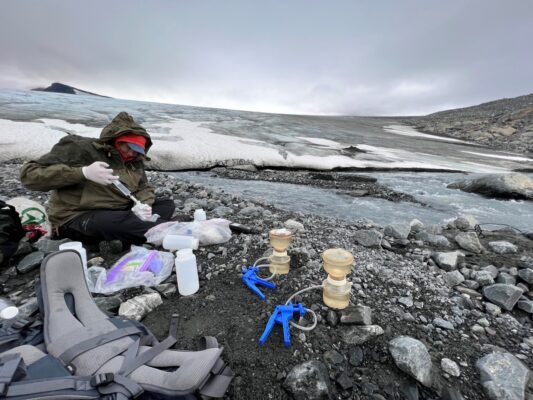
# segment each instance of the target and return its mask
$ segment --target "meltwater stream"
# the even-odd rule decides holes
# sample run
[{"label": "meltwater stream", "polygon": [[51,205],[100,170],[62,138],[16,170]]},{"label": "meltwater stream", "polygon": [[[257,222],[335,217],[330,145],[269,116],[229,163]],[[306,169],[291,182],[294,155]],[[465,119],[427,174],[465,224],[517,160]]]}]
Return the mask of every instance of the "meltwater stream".
[{"label": "meltwater stream", "polygon": [[[464,175],[439,173],[364,173],[376,177],[378,182],[398,191],[410,194],[429,206],[405,202],[394,203],[386,200],[369,197],[354,198],[350,196],[338,194],[333,190],[300,185],[258,181],[235,180],[215,177],[209,172],[178,172],[173,174],[179,179],[221,189],[228,193],[239,195],[244,199],[265,200],[279,208],[295,212],[309,213],[349,220],[367,218],[381,225],[393,223],[408,222],[415,217],[426,224],[443,223],[462,214],[473,215],[481,223],[505,224],[526,232],[533,230],[533,202],[522,201],[487,199],[478,195],[445,188],[449,183],[464,178]],[[493,229],[499,226],[483,226],[484,229]]]}]

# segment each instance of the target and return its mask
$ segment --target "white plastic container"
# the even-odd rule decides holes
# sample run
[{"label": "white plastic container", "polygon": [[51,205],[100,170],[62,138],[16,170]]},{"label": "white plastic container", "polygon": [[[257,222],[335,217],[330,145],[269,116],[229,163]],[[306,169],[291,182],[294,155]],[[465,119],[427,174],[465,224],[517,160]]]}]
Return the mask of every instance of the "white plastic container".
[{"label": "white plastic container", "polygon": [[199,289],[198,269],[197,268],[196,258],[191,249],[183,249],[176,252],[175,263],[177,280],[178,290],[181,295],[186,296],[196,293]]},{"label": "white plastic container", "polygon": [[182,235],[177,235],[169,234],[164,237],[162,245],[165,250],[174,251],[184,249],[190,249],[197,250],[199,246],[199,240],[192,236]]},{"label": "white plastic container", "polygon": [[6,320],[11,319],[17,316],[19,312],[19,309],[10,301],[4,298],[0,298],[0,319],[4,319]]},{"label": "white plastic container", "polygon": [[205,221],[206,219],[206,212],[202,209],[196,209],[194,213],[194,220],[197,221]]},{"label": "white plastic container", "polygon": [[83,267],[86,275],[87,267],[87,256],[86,251],[81,242],[75,241],[70,242],[64,243],[59,246],[59,250],[74,250],[80,254],[82,261]]}]

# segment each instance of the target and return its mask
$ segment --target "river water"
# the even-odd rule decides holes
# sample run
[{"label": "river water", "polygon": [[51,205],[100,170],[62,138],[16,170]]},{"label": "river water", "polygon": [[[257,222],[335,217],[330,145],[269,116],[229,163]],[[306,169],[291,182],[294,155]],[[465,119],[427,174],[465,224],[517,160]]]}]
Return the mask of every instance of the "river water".
[{"label": "river water", "polygon": [[[177,178],[211,187],[223,189],[227,193],[238,195],[245,199],[256,200],[265,200],[277,207],[289,211],[315,214],[349,220],[367,218],[381,225],[392,223],[409,222],[412,218],[417,218],[426,224],[443,223],[463,214],[473,215],[481,223],[505,224],[526,232],[533,230],[533,202],[523,201],[488,199],[475,194],[463,192],[445,187],[450,183],[463,178],[461,175],[445,173],[364,173],[376,177],[380,183],[400,192],[409,193],[428,206],[404,202],[397,203],[370,197],[354,198],[350,196],[338,194],[334,190],[291,184],[256,181],[236,180],[214,177],[210,172],[178,172],[174,174]],[[498,225],[486,225],[482,229],[496,229]]]}]

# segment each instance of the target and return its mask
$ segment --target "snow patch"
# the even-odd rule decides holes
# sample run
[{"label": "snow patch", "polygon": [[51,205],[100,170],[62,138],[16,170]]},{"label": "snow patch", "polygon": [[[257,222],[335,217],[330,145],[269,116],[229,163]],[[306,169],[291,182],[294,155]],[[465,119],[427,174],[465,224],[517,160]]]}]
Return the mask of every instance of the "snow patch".
[{"label": "snow patch", "polygon": [[382,128],[387,132],[392,133],[399,135],[414,137],[418,137],[430,139],[461,143],[469,143],[462,140],[451,138],[443,137],[422,133],[417,131],[411,127],[402,125],[389,125]]},{"label": "snow patch", "polygon": [[533,162],[533,159],[524,157],[516,156],[510,156],[493,154],[489,154],[476,152],[467,151],[463,151],[461,152],[480,156],[485,157],[514,161],[518,161]]}]

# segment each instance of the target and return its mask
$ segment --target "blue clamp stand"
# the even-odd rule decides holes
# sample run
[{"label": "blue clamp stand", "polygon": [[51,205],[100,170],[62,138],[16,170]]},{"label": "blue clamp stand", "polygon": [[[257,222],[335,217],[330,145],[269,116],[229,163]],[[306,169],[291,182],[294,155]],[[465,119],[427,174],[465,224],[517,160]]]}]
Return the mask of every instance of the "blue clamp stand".
[{"label": "blue clamp stand", "polygon": [[301,303],[295,304],[290,303],[286,305],[280,305],[276,306],[274,313],[270,317],[265,329],[259,340],[259,344],[263,345],[267,339],[273,328],[276,323],[282,325],[283,329],[283,342],[285,347],[291,347],[291,342],[289,326],[289,322],[293,317],[295,313],[299,313],[299,317],[303,317],[307,311]]},{"label": "blue clamp stand", "polygon": [[265,287],[271,289],[275,289],[276,285],[272,282],[262,279],[257,276],[257,272],[259,271],[259,267],[250,267],[243,270],[242,280],[247,287],[261,299],[264,300],[266,299],[265,295],[260,291],[257,285]]}]

